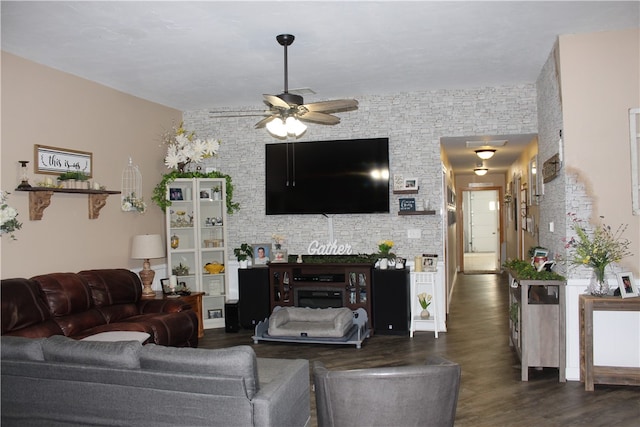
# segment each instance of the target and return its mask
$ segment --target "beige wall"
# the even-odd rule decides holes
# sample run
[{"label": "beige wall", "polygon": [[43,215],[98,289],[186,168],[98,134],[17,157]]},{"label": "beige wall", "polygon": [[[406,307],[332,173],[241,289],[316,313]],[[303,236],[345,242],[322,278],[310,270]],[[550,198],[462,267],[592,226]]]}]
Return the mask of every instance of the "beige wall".
[{"label": "beige wall", "polygon": [[585,206],[567,193],[567,207],[571,210],[578,208],[584,212],[592,208],[592,220],[604,215],[604,222],[614,228],[619,224],[630,224],[626,235],[631,241],[631,251],[634,255],[622,261],[621,267],[632,271],[636,276],[640,276],[640,216],[632,216],[631,201],[631,178],[628,109],[640,106],[640,29],[625,31],[563,36],[559,38],[561,69],[566,174],[575,175],[580,192],[583,187],[590,205]]},{"label": "beige wall", "polygon": [[[119,267],[139,269],[142,261],[129,259],[130,240],[135,234],[163,233],[163,213],[150,199],[154,187],[165,169],[163,165],[164,149],[159,145],[162,132],[181,120],[181,112],[131,96],[83,79],[51,69],[4,52],[2,56],[1,128],[1,188],[12,192],[9,201],[18,211],[23,227],[16,234],[17,242],[4,235],[1,240],[1,277],[28,277],[38,274],[59,271],[78,271],[82,269]],[[120,210],[120,195],[110,196],[98,219],[88,220],[88,195],[54,194],[42,220],[30,222],[28,212],[28,193],[12,191],[16,186],[18,160],[29,160],[33,177],[34,143],[93,152],[94,179],[112,190],[121,190],[121,176],[130,156],[139,166],[143,176],[143,196],[148,205],[147,214],[125,213]],[[152,260],[152,265],[163,264],[165,259]],[[31,182],[40,180],[45,175],[38,175]]]}]

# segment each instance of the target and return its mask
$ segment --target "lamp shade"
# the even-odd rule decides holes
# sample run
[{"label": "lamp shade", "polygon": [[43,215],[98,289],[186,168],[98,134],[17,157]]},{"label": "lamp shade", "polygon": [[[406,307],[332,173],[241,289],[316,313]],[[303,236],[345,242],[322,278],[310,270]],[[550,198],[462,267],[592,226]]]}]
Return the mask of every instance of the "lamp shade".
[{"label": "lamp shade", "polygon": [[482,167],[477,167],[479,168],[474,168],[474,171],[476,175],[481,176],[486,175],[488,171],[488,168]]},{"label": "lamp shade", "polygon": [[161,235],[157,234],[149,234],[145,235],[138,235],[133,238],[131,249],[131,259],[140,259],[163,258],[166,256],[164,247]]}]

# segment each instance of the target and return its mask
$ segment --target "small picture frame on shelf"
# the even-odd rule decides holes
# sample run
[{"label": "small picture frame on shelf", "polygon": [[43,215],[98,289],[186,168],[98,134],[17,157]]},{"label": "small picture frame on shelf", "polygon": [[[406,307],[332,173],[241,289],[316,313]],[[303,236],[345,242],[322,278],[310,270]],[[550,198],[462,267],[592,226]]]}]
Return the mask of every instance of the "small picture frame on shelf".
[{"label": "small picture frame on shelf", "polygon": [[640,296],[638,288],[634,280],[632,272],[622,272],[617,274],[618,281],[620,293],[622,298],[636,297]]},{"label": "small picture frame on shelf", "polygon": [[272,253],[271,248],[271,244],[267,243],[263,243],[261,244],[252,244],[253,252],[253,266],[259,267],[266,266],[270,263]]},{"label": "small picture frame on shelf", "polygon": [[201,190],[200,193],[200,198],[203,199],[209,199],[210,197],[209,192],[205,190]]},{"label": "small picture frame on shelf", "polygon": [[418,179],[416,178],[408,178],[404,179],[404,190],[418,190]]},{"label": "small picture frame on shelf", "polygon": [[183,193],[181,188],[170,188],[169,193],[170,191],[170,200],[173,201],[182,201],[184,200]]},{"label": "small picture frame on shelf", "polygon": [[433,272],[437,271],[437,261],[438,255],[436,254],[422,254],[422,270],[426,272]]},{"label": "small picture frame on shelf", "polygon": [[211,319],[218,319],[222,318],[222,309],[210,309],[206,312],[208,313],[208,318]]}]

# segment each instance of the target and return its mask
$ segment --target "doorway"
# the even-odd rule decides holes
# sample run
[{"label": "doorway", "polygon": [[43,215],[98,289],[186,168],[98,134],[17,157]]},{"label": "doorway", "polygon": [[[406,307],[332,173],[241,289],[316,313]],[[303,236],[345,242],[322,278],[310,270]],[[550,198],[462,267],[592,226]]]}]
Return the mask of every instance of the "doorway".
[{"label": "doorway", "polygon": [[462,269],[463,273],[480,272],[497,273],[500,269],[500,244],[501,240],[500,217],[500,193],[498,189],[462,190],[462,253]]}]

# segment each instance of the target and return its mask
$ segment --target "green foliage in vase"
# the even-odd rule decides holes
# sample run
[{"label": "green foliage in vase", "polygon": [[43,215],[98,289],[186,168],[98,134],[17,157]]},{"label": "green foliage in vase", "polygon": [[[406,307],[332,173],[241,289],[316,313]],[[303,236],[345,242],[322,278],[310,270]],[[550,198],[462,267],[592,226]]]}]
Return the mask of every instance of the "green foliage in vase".
[{"label": "green foliage in vase", "polygon": [[233,192],[234,188],[232,182],[232,178],[228,175],[215,171],[207,173],[197,172],[181,172],[177,170],[173,170],[165,175],[164,173],[162,180],[158,183],[154,189],[152,199],[164,212],[167,207],[171,206],[172,202],[167,199],[167,188],[176,178],[224,178],[226,181],[226,197],[227,213],[232,214],[240,209],[240,205],[233,202]]}]

